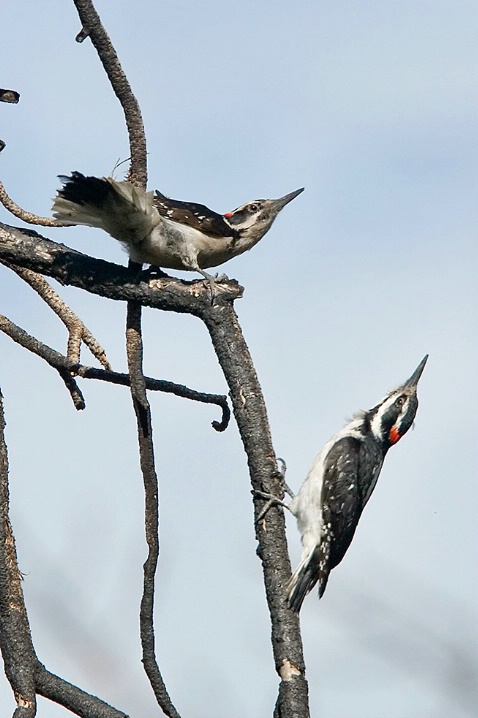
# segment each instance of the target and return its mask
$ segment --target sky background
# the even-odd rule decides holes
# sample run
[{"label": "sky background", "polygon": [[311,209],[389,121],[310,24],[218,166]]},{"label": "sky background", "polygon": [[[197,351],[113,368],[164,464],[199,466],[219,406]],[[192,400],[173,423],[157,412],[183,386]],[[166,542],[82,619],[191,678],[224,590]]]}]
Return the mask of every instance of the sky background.
[{"label": "sky background", "polygon": [[[470,1],[418,0],[194,2],[103,0],[96,4],[142,108],[148,141],[150,188],[224,212],[254,198],[277,197],[305,185],[306,191],[283,211],[260,245],[222,268],[246,287],[236,308],[265,394],[275,449],[288,463],[288,483],[297,490],[321,447],[357,409],[367,409],[409,376],[426,353],[431,355],[419,386],[420,405],[415,428],[388,455],[378,484],[343,563],[332,574],[324,599],[309,595],[301,614],[312,718],[470,718],[477,704],[477,402],[477,218],[478,4]],[[4,394],[11,478],[11,514],[35,647],[46,667],[135,717],[149,718],[159,714],[141,666],[137,619],[145,555],[142,481],[138,466],[135,423],[128,389],[83,381],[87,410],[77,413],[54,370],[1,335],[0,385]],[[271,715],[277,692],[260,564],[257,558],[247,465],[236,427],[218,435],[210,426],[219,409],[152,393],[155,447],[161,486],[161,552],[156,599],[157,654],[171,697],[184,718],[257,718]],[[29,211],[48,216],[60,175],[75,170],[104,177],[129,153],[122,112],[90,43],[74,43],[80,25],[72,2],[5,0],[1,7],[1,85],[21,92],[20,105],[0,105],[1,178],[12,199]],[[226,393],[226,386],[204,326],[196,318],[144,310],[145,373],[205,391]],[[66,330],[32,290],[6,269],[1,272],[1,311],[40,340],[64,352]],[[125,306],[74,289],[54,285],[106,349],[115,370],[125,371],[124,334]],[[40,232],[86,253],[122,264],[128,260],[118,244],[97,229],[73,228]],[[6,679],[0,679],[0,718],[11,715],[15,704]],[[292,564],[297,564],[301,546],[294,519],[287,517]],[[39,697],[39,718],[58,718],[68,713]],[[0,207],[1,221],[21,224]],[[85,349],[82,362],[95,364]]]}]

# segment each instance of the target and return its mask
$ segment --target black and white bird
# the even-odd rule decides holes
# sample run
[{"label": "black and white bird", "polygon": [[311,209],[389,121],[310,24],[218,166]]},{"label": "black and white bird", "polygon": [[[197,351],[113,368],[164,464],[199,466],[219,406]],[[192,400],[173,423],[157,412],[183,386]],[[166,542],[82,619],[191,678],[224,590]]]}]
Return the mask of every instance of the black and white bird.
[{"label": "black and white bird", "polygon": [[288,506],[297,519],[302,543],[302,554],[301,559],[287,586],[289,607],[294,611],[299,611],[306,596],[318,582],[320,599],[325,591],[330,571],[340,563],[350,545],[363,510],[375,487],[386,455],[390,447],[398,442],[413,424],[418,407],[417,386],[427,360],[427,354],[407,381],[368,411],[358,413],[344,428],[327,442],[315,460],[300,490]]},{"label": "black and white bird", "polygon": [[259,199],[242,205],[233,211],[222,215],[209,209],[204,205],[170,199],[158,192],[146,191],[137,188],[127,181],[118,182],[110,178],[89,177],[74,171],[70,177],[60,176],[63,186],[58,192],[53,205],[54,216],[65,224],[90,226],[102,229],[122,244],[133,261],[170,269],[196,271],[213,283],[214,279],[204,269],[218,266],[250,249],[259,242],[269,229],[280,210],[302,192],[302,188],[275,200]]}]

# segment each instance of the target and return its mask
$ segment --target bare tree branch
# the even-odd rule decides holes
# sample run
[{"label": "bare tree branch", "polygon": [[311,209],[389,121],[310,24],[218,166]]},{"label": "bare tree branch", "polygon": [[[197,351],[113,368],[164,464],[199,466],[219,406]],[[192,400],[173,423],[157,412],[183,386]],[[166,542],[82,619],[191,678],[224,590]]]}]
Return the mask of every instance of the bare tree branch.
[{"label": "bare tree branch", "polygon": [[36,715],[36,697],[34,672],[37,660],[32,641],[21,585],[21,576],[18,568],[15,543],[9,516],[8,457],[4,434],[5,424],[2,395],[0,390],[0,640],[6,675],[14,692],[17,708],[14,713],[14,718],[29,718]]},{"label": "bare tree branch", "polygon": [[27,223],[41,226],[60,227],[70,226],[60,222],[52,217],[44,217],[38,216],[23,209],[12,200],[7,193],[2,183],[0,181],[0,201],[3,205],[10,213]]},{"label": "bare tree branch", "polygon": [[57,315],[66,327],[69,333],[67,356],[73,363],[80,363],[80,352],[81,342],[82,340],[106,370],[111,370],[111,365],[107,359],[105,351],[80,319],[66,304],[42,276],[28,269],[4,262],[5,266],[7,266],[32,287],[47,304]]},{"label": "bare tree branch", "polygon": [[72,684],[57,676],[49,671],[38,661],[36,666],[35,677],[37,693],[42,696],[61,705],[82,718],[128,718],[128,715],[111,706],[97,697],[89,694]]},{"label": "bare tree branch", "polygon": [[[0,102],[11,103],[15,104],[19,102],[20,97],[19,93],[13,90],[1,89],[0,87]],[[6,145],[4,141],[0,139],[0,152],[2,152]]]},{"label": "bare tree branch", "polygon": [[[155,657],[153,610],[154,600],[154,583],[159,553],[159,527],[158,484],[154,460],[151,414],[146,392],[146,384],[142,367],[141,304],[129,299],[127,309],[126,347],[132,399],[137,421],[140,460],[145,490],[145,528],[149,554],[144,566],[144,582],[140,613],[140,628],[144,667],[160,707],[170,718],[180,718],[168,694]],[[87,0],[74,0],[83,26],[82,32],[76,37],[80,42],[86,34],[90,37],[111,83],[113,89],[123,107],[129,136],[131,163],[128,178],[134,185],[146,188],[147,178],[146,142],[140,109],[111,42],[91,1]],[[129,268],[134,271],[135,264],[130,261]]]},{"label": "bare tree branch", "polygon": [[77,410],[81,410],[85,408],[85,402],[82,394],[72,375],[74,365],[65,357],[30,335],[7,318],[0,314],[0,330],[12,338],[15,342],[44,359],[51,366],[57,370],[70,394],[74,405]]},{"label": "bare tree branch", "polygon": [[137,420],[139,451],[145,491],[145,530],[148,547],[148,556],[144,565],[144,574],[143,593],[140,610],[140,630],[142,649],[142,662],[158,703],[165,714],[171,718],[179,718],[179,714],[171,701],[161,674],[155,655],[154,614],[154,585],[159,553],[159,495],[158,482],[155,468],[150,407],[147,398],[142,365],[141,304],[130,300],[128,304],[126,337],[128,362],[132,398]]},{"label": "bare tree branch", "polygon": [[[219,405],[222,409],[222,418],[220,422],[214,420],[212,423],[213,428],[220,433],[228,427],[230,419],[230,409],[225,395],[210,394],[194,390],[182,385],[149,377],[144,377],[147,390],[154,390],[172,394],[198,402]],[[80,366],[77,370],[77,374],[83,378],[99,380],[127,386],[130,386],[130,378],[128,374],[124,374],[113,372],[108,372],[96,368]]]},{"label": "bare tree branch", "polygon": [[[38,263],[36,268],[67,283],[116,300],[136,300],[142,304],[169,311],[186,312],[199,317],[205,322],[229,386],[235,415],[248,458],[252,485],[255,490],[280,495],[282,488],[278,477],[263,396],[232,305],[233,300],[241,296],[242,289],[232,282],[218,285],[219,292],[212,307],[204,282],[187,282],[166,278],[152,280],[148,283],[128,284],[131,275],[127,269],[88,257],[35,236],[25,235],[22,231],[0,225],[0,257],[4,256],[18,264],[30,266],[33,261]],[[276,667],[281,677],[276,714],[282,718],[308,715],[307,684],[304,674],[304,664],[298,617],[287,608],[283,588],[290,577],[290,570],[282,510],[273,507],[257,530],[259,546],[273,631],[272,639]],[[255,516],[259,516],[262,500],[255,499]]]},{"label": "bare tree branch", "polygon": [[[0,314],[0,329],[17,343],[43,359],[51,366],[59,372],[71,394],[76,409],[85,409],[85,404],[82,394],[72,377],[77,376],[88,379],[94,379],[118,385],[129,386],[131,381],[129,375],[81,365],[64,356],[30,335],[7,318]],[[150,390],[169,393],[198,402],[219,405],[222,409],[222,418],[220,422],[213,420],[212,425],[216,431],[223,431],[227,428],[230,418],[230,411],[226,396],[198,392],[185,386],[170,382],[145,376],[146,388]]]},{"label": "bare tree branch", "polygon": [[20,95],[17,91],[5,89],[0,88],[0,102],[11,103],[15,104],[19,102]]},{"label": "bare tree branch", "polygon": [[[229,387],[235,416],[247,456],[253,490],[283,496],[283,488],[277,470],[264,399],[247,346],[244,339],[231,302],[220,305],[205,306],[200,316],[207,326],[217,355]],[[275,712],[276,718],[308,718],[308,691],[300,630],[299,617],[288,608],[284,588],[290,577],[291,571],[286,538],[283,510],[274,506],[256,528],[256,534],[259,544],[257,553],[262,563],[266,594],[272,625],[272,643],[276,668],[281,680]],[[263,500],[255,497],[254,504],[256,522],[260,514]]]},{"label": "bare tree branch", "polygon": [[120,102],[124,112],[129,138],[131,163],[128,178],[131,183],[137,186],[146,187],[147,179],[147,162],[146,141],[141,111],[109,37],[102,24],[99,16],[90,0],[73,0],[83,27],[81,37],[89,36],[98,54],[113,89]]},{"label": "bare tree branch", "polygon": [[[144,306],[200,316],[204,305],[210,304],[210,291],[203,280],[186,281],[168,277],[151,278],[148,282],[139,280],[138,273],[126,267],[90,257],[64,245],[54,242],[43,237],[35,231],[6,225],[0,222],[0,261],[5,261],[21,266],[54,278],[62,284],[74,286],[87,291],[110,299],[126,301],[130,299],[137,300]],[[215,303],[219,304],[242,296],[243,290],[234,279],[217,285]]]},{"label": "bare tree branch", "polygon": [[8,458],[4,434],[5,424],[2,395],[0,390],[0,646],[5,666],[5,672],[14,692],[17,707],[12,718],[33,718],[36,714],[36,693],[42,695],[69,709],[74,713],[85,718],[127,718],[126,714],[115,709],[96,697],[90,695],[51,673],[39,662],[34,649],[24,600],[20,573],[18,567],[15,544],[9,516]]}]

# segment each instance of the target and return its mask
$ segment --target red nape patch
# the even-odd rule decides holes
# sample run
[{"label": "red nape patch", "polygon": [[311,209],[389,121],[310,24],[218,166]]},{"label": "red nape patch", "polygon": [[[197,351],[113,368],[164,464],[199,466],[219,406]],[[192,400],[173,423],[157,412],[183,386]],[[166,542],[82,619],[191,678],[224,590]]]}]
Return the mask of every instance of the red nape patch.
[{"label": "red nape patch", "polygon": [[230,217],[233,216],[233,212],[228,212],[230,213],[226,213],[222,216],[226,217]]},{"label": "red nape patch", "polygon": [[396,443],[400,440],[401,436],[399,432],[395,426],[393,426],[390,431],[389,434],[389,439],[391,444],[395,444]]}]

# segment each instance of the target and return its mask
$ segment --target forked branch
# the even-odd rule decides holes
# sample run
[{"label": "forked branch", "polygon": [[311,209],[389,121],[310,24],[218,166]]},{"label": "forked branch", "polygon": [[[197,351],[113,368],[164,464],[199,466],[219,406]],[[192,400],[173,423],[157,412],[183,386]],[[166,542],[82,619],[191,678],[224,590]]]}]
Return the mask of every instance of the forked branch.
[{"label": "forked branch", "polygon": [[42,276],[33,271],[7,262],[2,262],[33,288],[45,302],[57,315],[67,328],[68,332],[67,358],[74,364],[80,362],[80,350],[82,340],[106,370],[112,370],[103,348],[75,313],[66,304]]}]

